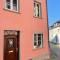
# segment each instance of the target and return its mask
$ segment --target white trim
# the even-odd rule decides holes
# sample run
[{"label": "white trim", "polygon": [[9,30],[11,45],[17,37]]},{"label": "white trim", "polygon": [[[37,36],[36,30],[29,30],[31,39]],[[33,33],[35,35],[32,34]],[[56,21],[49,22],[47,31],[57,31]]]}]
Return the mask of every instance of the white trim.
[{"label": "white trim", "polygon": [[13,0],[10,0],[11,10],[13,10]]},{"label": "white trim", "polygon": [[19,1],[17,0],[17,11],[19,11]]}]

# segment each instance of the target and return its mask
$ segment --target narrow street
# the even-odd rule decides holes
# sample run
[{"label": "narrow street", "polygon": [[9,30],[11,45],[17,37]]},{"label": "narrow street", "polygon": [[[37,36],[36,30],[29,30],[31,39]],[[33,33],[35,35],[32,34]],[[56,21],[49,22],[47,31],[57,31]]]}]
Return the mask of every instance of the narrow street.
[{"label": "narrow street", "polygon": [[57,44],[51,43],[50,44],[50,49],[52,60],[60,60],[60,48]]}]

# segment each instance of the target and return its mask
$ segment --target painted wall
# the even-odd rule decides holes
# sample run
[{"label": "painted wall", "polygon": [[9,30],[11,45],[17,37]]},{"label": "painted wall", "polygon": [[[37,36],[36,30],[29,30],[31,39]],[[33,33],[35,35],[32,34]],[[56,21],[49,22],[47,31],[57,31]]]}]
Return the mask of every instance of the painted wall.
[{"label": "painted wall", "polygon": [[[19,4],[20,2],[20,9],[19,13],[17,13],[10,11],[4,9],[4,0],[0,0],[0,60],[3,60],[3,56],[4,46],[4,30],[19,30],[20,32],[20,54],[21,60],[28,60],[30,58],[35,57],[41,55],[45,53],[48,53],[49,52],[48,47],[48,34],[47,21],[47,17],[46,6],[46,2],[45,4],[46,0],[40,0],[42,8],[42,18],[41,19],[39,18],[35,18],[34,15],[34,8],[33,10],[34,6],[34,3],[33,5],[34,1],[32,0],[20,0]],[[34,32],[43,32],[43,37],[44,41],[43,42],[43,48],[39,48],[35,49],[33,47],[33,36]]]},{"label": "painted wall", "polygon": [[60,43],[60,37],[59,39],[60,35],[60,27],[58,25],[58,27],[50,29],[49,32],[49,41],[55,43]]}]

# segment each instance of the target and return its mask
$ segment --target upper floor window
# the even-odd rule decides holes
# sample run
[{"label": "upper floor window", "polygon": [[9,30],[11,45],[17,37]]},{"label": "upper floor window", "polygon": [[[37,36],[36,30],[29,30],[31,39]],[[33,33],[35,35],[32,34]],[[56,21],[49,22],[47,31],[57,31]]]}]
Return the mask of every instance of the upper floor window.
[{"label": "upper floor window", "polygon": [[43,34],[41,33],[35,33],[34,36],[34,48],[42,48],[43,42]]},{"label": "upper floor window", "polygon": [[5,0],[5,9],[8,9],[9,10],[18,12],[18,0]]},{"label": "upper floor window", "polygon": [[42,14],[41,9],[41,4],[39,2],[35,1],[34,2],[34,16],[37,17],[41,17],[41,12]]}]

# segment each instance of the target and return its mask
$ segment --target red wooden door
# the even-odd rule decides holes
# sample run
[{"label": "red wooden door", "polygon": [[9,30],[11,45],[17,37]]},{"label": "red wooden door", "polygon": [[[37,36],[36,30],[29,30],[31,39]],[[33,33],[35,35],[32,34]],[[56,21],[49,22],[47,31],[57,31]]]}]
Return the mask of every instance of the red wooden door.
[{"label": "red wooden door", "polygon": [[18,60],[19,58],[19,48],[18,39],[17,35],[8,35],[4,37],[4,42],[5,40],[4,45],[4,60]]}]

